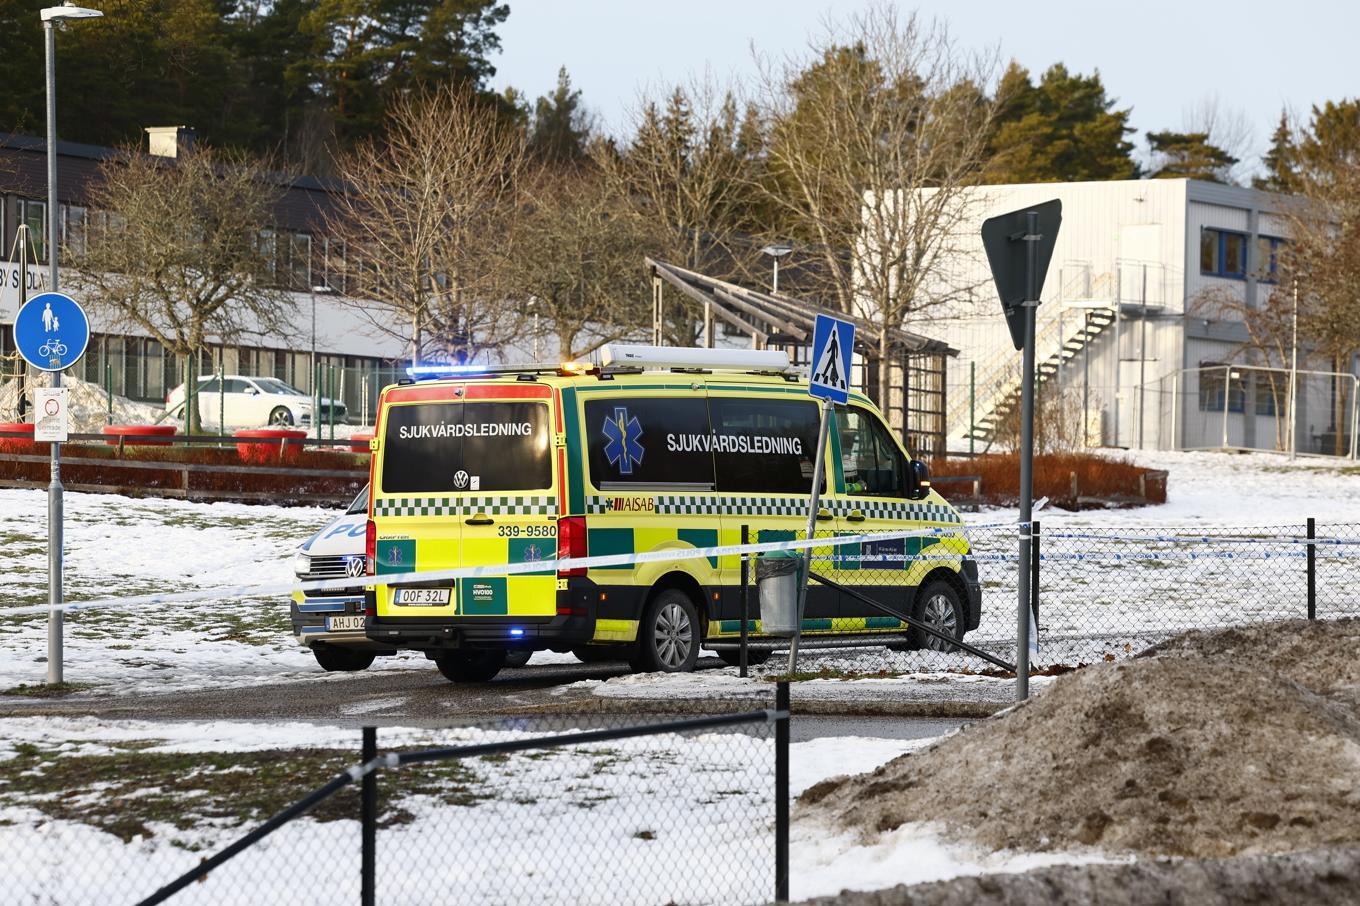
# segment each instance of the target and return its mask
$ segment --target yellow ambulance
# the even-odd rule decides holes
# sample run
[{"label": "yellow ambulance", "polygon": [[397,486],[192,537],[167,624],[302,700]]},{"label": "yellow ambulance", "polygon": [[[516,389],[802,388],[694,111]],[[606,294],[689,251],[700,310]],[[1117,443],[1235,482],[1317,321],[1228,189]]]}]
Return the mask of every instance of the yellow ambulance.
[{"label": "yellow ambulance", "polygon": [[[365,557],[375,584],[365,592],[365,633],[375,644],[422,650],[452,682],[487,681],[501,669],[509,651],[573,651],[583,660],[627,660],[639,671],[690,671],[703,645],[732,641],[740,635],[740,558],[734,555],[426,582],[385,583],[384,574],[736,545],[744,525],[762,542],[805,538],[820,409],[784,352],[615,346],[603,349],[600,364],[520,367],[425,366],[382,392],[373,452]],[[853,392],[831,429],[817,526],[820,533],[854,535],[918,528],[946,529],[934,536],[867,541],[815,551],[814,569],[960,639],[980,621],[980,587],[958,512],[931,489],[923,466],[910,460],[869,399]],[[809,586],[803,631],[913,647],[945,644],[815,581]],[[737,655],[729,644],[717,652],[731,662]]]}]

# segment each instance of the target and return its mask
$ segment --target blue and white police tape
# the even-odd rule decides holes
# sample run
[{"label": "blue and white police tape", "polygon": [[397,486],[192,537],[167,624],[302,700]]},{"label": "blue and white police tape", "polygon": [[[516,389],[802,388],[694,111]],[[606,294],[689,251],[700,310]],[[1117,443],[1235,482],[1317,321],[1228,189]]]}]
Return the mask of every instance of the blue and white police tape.
[{"label": "blue and white police tape", "polygon": [[1114,533],[1108,534],[1073,531],[1044,531],[1038,536],[1042,540],[1063,539],[1068,540],[1121,541],[1143,543],[1172,543],[1176,544],[1197,543],[1211,544],[1215,543],[1252,545],[1345,546],[1360,546],[1360,538],[1309,537],[1297,535],[1280,535],[1249,537],[1222,535],[1138,535]]},{"label": "blue and white police tape", "polygon": [[546,573],[579,568],[596,568],[658,562],[670,562],[785,550],[836,547],[872,541],[884,541],[909,538],[963,539],[967,529],[1015,527],[1016,523],[995,523],[975,526],[956,526],[821,538],[694,548],[680,548],[640,553],[580,557],[422,571],[297,582],[226,586],[184,592],[103,598],[52,605],[33,605],[0,611],[1,616],[16,616],[61,611],[70,612],[115,606],[136,606],[290,594],[295,591],[336,590],[381,584],[422,583],[474,578]]}]

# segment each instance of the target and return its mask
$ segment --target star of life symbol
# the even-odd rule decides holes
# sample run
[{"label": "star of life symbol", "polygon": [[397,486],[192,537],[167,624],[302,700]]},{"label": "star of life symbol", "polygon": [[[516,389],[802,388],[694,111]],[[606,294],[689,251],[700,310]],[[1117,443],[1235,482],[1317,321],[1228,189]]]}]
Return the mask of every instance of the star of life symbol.
[{"label": "star of life symbol", "polygon": [[397,565],[402,563],[402,556],[400,548],[396,546],[394,546],[389,549],[389,564]]},{"label": "star of life symbol", "polygon": [[602,429],[607,441],[604,451],[609,463],[616,466],[620,475],[631,475],[635,464],[640,465],[645,451],[639,441],[642,431],[640,424],[635,416],[630,418],[626,407],[616,407],[612,417],[606,419]]},{"label": "star of life symbol", "polygon": [[536,544],[531,544],[526,546],[523,552],[524,559],[527,561],[536,561],[544,559],[542,549]]},{"label": "star of life symbol", "polygon": [[364,558],[356,556],[351,556],[346,558],[346,576],[349,578],[356,578],[362,576],[365,570],[365,563]]}]

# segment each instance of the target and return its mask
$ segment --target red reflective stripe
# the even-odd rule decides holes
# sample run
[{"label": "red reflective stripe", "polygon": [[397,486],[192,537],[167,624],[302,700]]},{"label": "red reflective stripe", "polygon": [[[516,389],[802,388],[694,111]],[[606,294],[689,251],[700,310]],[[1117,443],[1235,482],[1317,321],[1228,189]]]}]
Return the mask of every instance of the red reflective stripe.
[{"label": "red reflective stripe", "polygon": [[550,399],[553,391],[547,386],[522,383],[513,384],[470,384],[466,386],[465,399]]}]

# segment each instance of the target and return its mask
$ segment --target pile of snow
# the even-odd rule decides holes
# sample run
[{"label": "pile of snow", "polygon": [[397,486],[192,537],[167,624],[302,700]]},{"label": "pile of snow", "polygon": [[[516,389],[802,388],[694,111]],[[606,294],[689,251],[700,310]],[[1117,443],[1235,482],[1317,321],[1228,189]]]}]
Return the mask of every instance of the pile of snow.
[{"label": "pile of snow", "polygon": [[[65,373],[61,386],[69,388],[71,431],[77,433],[98,433],[109,421],[109,398],[105,388]],[[123,425],[152,424],[165,413],[163,407],[152,404],[136,402],[115,394],[112,398],[112,423]],[[20,386],[16,379],[0,382],[0,421],[17,421]],[[43,372],[36,375],[30,374],[24,384],[27,411],[25,419],[32,421],[34,389],[51,385],[51,374]]]},{"label": "pile of snow", "polygon": [[892,761],[869,776],[837,779],[809,789],[800,802],[871,847],[928,815],[954,837],[995,850],[1045,852],[1097,846],[1102,852],[1205,857],[1288,851],[1360,841],[1360,714],[1360,673],[1353,656],[1360,639],[1360,620],[1268,624],[1178,640],[1162,654],[1088,668],[1058,679],[1045,694],[946,739],[922,753]]}]

